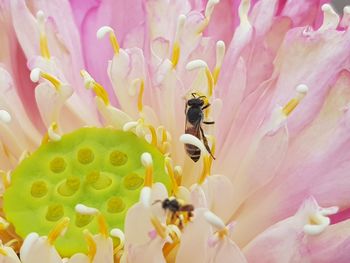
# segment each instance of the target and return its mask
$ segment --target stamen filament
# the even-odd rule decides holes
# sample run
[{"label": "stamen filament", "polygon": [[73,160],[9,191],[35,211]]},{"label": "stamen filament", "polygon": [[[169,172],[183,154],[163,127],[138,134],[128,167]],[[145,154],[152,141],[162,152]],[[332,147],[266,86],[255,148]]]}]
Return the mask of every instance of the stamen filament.
[{"label": "stamen filament", "polygon": [[33,82],[38,82],[40,77],[47,80],[53,85],[56,90],[56,91],[60,91],[61,87],[62,84],[60,80],[57,79],[57,78],[50,74],[41,70],[40,68],[35,68],[31,71],[30,76],[30,77]]},{"label": "stamen filament", "polygon": [[85,86],[87,89],[91,89],[92,88],[97,97],[101,98],[105,105],[110,105],[109,96],[107,92],[102,85],[96,82],[86,70],[81,70],[80,73],[81,75],[84,79]]},{"label": "stamen filament", "polygon": [[140,83],[140,88],[138,98],[138,111],[141,112],[143,111],[143,102],[144,86],[144,80],[141,80]]},{"label": "stamen filament", "polygon": [[45,30],[45,19],[43,11],[39,10],[36,15],[37,21],[39,26],[40,34],[40,50],[41,56],[47,59],[50,59],[50,53],[49,51],[47,38]]},{"label": "stamen filament", "polygon": [[9,181],[7,172],[3,171],[0,171],[1,177],[1,179],[5,188],[5,189],[9,187],[10,185],[10,181]]},{"label": "stamen filament", "polygon": [[70,220],[68,217],[65,217],[55,226],[49,234],[47,240],[50,245],[53,245],[56,239],[65,231],[69,224]]},{"label": "stamen filament", "polygon": [[100,213],[99,213],[97,217],[98,222],[99,230],[100,233],[103,237],[108,238],[108,227],[104,216]]},{"label": "stamen filament", "polygon": [[224,56],[225,52],[225,43],[222,41],[218,41],[216,44],[216,63],[215,67],[213,71],[214,86],[217,84],[218,79],[223,61]]},{"label": "stamen filament", "polygon": [[151,218],[151,222],[155,229],[157,233],[162,239],[166,239],[167,234],[166,233],[166,227],[162,225],[160,221],[156,217],[152,216]]},{"label": "stamen filament", "polygon": [[157,136],[155,128],[151,125],[149,125],[147,126],[150,131],[151,135],[151,143],[152,145],[157,146]]},{"label": "stamen filament", "polygon": [[201,176],[198,182],[199,185],[203,184],[206,179],[210,174],[210,162],[211,156],[207,154],[205,156],[204,154],[203,161],[203,168]]},{"label": "stamen filament", "polygon": [[308,88],[306,85],[302,84],[296,88],[297,94],[297,96],[296,97],[291,99],[283,108],[282,111],[285,116],[289,116],[298,105],[308,92]]},{"label": "stamen filament", "polygon": [[179,39],[183,29],[186,18],[186,16],[184,15],[180,15],[178,18],[177,26],[175,35],[171,58],[171,61],[172,63],[174,69],[178,63],[180,55],[180,43]]},{"label": "stamen filament", "polygon": [[48,143],[50,141],[58,141],[62,138],[61,137],[57,132],[58,132],[58,124],[55,122],[53,122],[48,129],[48,130],[43,137],[42,142],[42,144]]},{"label": "stamen filament", "polygon": [[92,235],[91,234],[86,228],[83,233],[88,246],[88,252],[87,254],[89,258],[90,262],[93,262],[93,260],[96,254],[97,248],[97,247]]},{"label": "stamen filament", "polygon": [[97,38],[100,39],[104,37],[108,32],[109,34],[109,39],[112,47],[114,51],[114,54],[117,55],[119,54],[120,47],[113,29],[111,27],[107,26],[102,26],[97,32]]},{"label": "stamen filament", "polygon": [[145,187],[149,187],[151,188],[153,184],[153,163],[152,156],[147,152],[146,152],[141,155],[141,161],[143,165],[146,169],[145,175],[144,186]]},{"label": "stamen filament", "polygon": [[166,156],[165,161],[166,170],[170,178],[172,185],[172,189],[175,196],[178,192],[178,184],[176,180],[173,168],[171,162],[171,160],[168,156],[167,158]]}]

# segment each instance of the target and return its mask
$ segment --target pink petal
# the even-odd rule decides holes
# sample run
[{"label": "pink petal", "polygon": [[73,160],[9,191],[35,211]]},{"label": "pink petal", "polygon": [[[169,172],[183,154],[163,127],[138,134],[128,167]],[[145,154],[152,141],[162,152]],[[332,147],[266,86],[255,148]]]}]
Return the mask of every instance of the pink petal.
[{"label": "pink petal", "polygon": [[198,263],[207,262],[208,258],[208,253],[207,249],[208,245],[208,240],[211,233],[211,228],[210,226],[204,217],[204,213],[208,210],[203,208],[195,209],[195,216],[193,222],[189,222],[186,226],[181,236],[181,240],[176,258],[176,263],[189,262]]},{"label": "pink petal", "polygon": [[240,263],[247,263],[247,261],[244,256],[242,252],[236,244],[226,237],[224,240],[220,241],[219,242],[215,248],[212,249],[216,251],[212,252],[211,258],[209,262],[214,263],[227,263],[231,262]]},{"label": "pink petal", "polygon": [[126,247],[127,258],[127,262],[138,262],[153,263],[155,262],[164,263],[166,262],[163,253],[162,249],[164,245],[164,241],[158,237],[154,239],[143,245],[130,245]]}]

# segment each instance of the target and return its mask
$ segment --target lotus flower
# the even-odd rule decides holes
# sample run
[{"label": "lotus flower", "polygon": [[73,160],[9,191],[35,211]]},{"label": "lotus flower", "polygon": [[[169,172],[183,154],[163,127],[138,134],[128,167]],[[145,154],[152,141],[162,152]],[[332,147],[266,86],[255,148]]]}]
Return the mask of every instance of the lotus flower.
[{"label": "lotus flower", "polygon": [[[88,262],[254,262],[350,262],[349,177],[350,157],[348,144],[350,140],[350,120],[348,104],[350,100],[350,29],[350,8],[346,7],[341,18],[325,0],[288,1],[268,0],[216,0],[78,1],[5,0],[0,2],[1,44],[0,63],[0,161],[1,173],[0,262],[46,263],[57,262],[81,263]],[[198,115],[191,115],[188,111],[194,107]],[[199,107],[189,103],[194,98]]]}]

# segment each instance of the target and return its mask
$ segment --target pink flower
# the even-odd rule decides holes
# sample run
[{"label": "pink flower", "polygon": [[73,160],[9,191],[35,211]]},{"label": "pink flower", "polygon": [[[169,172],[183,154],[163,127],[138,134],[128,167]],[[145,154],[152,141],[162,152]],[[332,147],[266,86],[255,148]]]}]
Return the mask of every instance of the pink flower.
[{"label": "pink flower", "polygon": [[325,0],[288,1],[268,0],[253,1],[247,0],[171,1],[159,0],[135,1],[109,0],[69,1],[5,0],[0,2],[1,45],[0,60],[0,163],[1,173],[0,262],[68,262],[72,263],[103,262],[350,262],[350,230],[348,193],[350,189],[348,145],[350,139],[349,90],[350,8],[346,7],[341,18]]}]

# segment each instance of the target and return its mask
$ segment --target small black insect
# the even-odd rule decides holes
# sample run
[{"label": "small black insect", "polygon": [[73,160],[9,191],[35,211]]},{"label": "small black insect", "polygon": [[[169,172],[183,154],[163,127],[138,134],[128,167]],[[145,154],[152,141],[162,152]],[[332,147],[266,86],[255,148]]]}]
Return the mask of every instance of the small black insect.
[{"label": "small black insect", "polygon": [[177,219],[179,220],[179,226],[182,230],[183,224],[182,220],[181,213],[185,213],[187,216],[187,220],[191,220],[193,216],[194,206],[190,204],[182,204],[182,202],[174,197],[170,197],[172,198],[167,198],[162,201],[160,200],[155,201],[153,204],[160,202],[161,202],[162,206],[162,207],[165,211],[169,211],[171,215],[170,220],[171,224],[172,223]]},{"label": "small black insect", "polygon": [[[209,107],[210,105],[209,103],[205,105],[205,96],[196,96],[196,93],[192,93],[193,98],[189,99],[186,103],[186,107],[185,112],[186,116],[185,133],[190,134],[194,136],[203,141],[205,147],[214,160],[215,159],[209,147],[207,138],[205,137],[203,129],[201,125],[204,124],[212,124],[216,123],[212,121],[210,122],[204,121],[204,117],[203,110]],[[185,149],[190,158],[195,162],[199,161],[201,151],[198,147],[190,144],[185,144]]]}]

